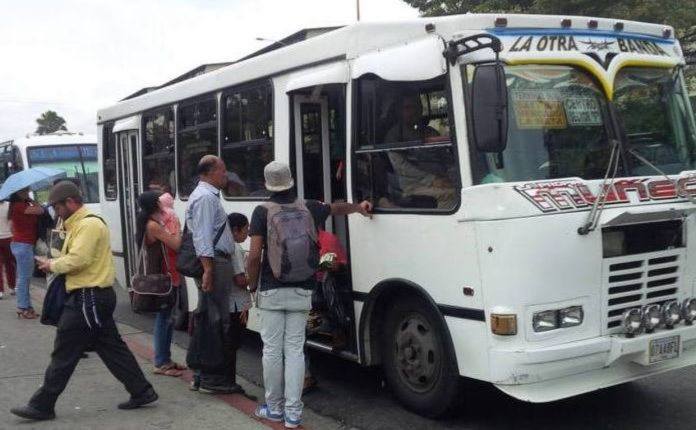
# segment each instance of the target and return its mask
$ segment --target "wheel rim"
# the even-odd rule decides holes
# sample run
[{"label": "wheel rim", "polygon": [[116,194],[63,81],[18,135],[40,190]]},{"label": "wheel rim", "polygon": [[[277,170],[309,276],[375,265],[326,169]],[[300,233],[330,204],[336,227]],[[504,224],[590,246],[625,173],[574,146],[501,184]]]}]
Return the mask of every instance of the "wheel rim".
[{"label": "wheel rim", "polygon": [[421,314],[410,314],[404,318],[398,326],[395,335],[394,343],[397,372],[401,380],[412,390],[418,392],[426,392],[434,386],[439,373],[439,364],[441,356],[438,345],[436,335],[431,324]]}]

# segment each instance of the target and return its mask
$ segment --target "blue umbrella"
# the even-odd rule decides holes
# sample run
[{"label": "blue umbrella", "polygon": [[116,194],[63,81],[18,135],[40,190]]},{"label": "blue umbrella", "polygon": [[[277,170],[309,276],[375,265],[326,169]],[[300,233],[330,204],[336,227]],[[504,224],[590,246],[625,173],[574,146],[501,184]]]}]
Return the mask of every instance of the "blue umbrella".
[{"label": "blue umbrella", "polygon": [[55,180],[66,176],[66,172],[61,169],[42,167],[34,167],[13,174],[8,177],[0,189],[0,200],[6,200],[14,193],[23,189],[28,188],[36,190],[52,185]]}]

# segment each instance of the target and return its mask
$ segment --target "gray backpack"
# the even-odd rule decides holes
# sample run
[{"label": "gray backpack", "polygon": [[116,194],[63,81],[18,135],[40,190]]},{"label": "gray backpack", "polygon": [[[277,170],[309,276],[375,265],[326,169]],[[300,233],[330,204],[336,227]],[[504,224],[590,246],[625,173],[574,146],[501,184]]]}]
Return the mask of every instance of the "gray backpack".
[{"label": "gray backpack", "polygon": [[267,218],[267,234],[266,257],[274,277],[281,282],[298,282],[307,280],[315,274],[319,266],[319,254],[318,235],[311,213],[305,204],[304,200],[298,198],[295,202],[288,204],[281,204],[270,202],[263,205],[268,209]]}]

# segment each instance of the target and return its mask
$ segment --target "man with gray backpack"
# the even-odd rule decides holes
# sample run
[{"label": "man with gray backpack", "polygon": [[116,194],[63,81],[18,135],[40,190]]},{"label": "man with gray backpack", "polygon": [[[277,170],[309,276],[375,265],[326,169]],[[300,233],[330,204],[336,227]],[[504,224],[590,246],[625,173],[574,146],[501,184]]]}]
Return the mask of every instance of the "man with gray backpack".
[{"label": "man with gray backpack", "polygon": [[323,224],[330,215],[338,216],[358,213],[371,218],[372,203],[364,201],[359,204],[347,203],[327,204],[319,201],[298,199],[294,190],[294,182],[288,165],[274,160],[264,168],[265,188],[272,193],[269,202],[256,207],[252,215],[250,229],[251,244],[248,259],[249,286],[253,291],[260,284],[257,305],[261,312],[261,335],[263,342],[263,372],[266,402],[255,410],[256,416],[275,422],[284,422],[287,429],[300,427],[303,407],[301,396],[304,380],[304,357],[305,329],[308,313],[311,308],[311,296],[316,283],[315,274],[319,266],[319,252],[317,227]]}]

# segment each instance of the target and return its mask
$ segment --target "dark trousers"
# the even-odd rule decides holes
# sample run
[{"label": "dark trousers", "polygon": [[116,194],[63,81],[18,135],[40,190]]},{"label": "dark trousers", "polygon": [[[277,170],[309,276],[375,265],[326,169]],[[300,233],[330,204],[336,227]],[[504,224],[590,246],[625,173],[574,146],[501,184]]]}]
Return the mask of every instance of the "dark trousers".
[{"label": "dark trousers", "polygon": [[230,324],[226,338],[226,344],[228,352],[228,366],[227,371],[228,379],[232,384],[236,384],[236,371],[237,351],[241,345],[244,326],[242,324],[240,318],[241,312],[236,313],[230,313]]},{"label": "dark trousers", "polygon": [[59,321],[50,365],[46,371],[43,385],[30,400],[30,405],[42,411],[52,411],[57,399],[65,388],[83,352],[90,347],[94,349],[110,371],[125,387],[132,396],[140,396],[151,387],[130,350],[120,336],[113,318],[116,302],[116,295],[112,288],[89,288],[79,290],[69,295],[62,315]]}]

